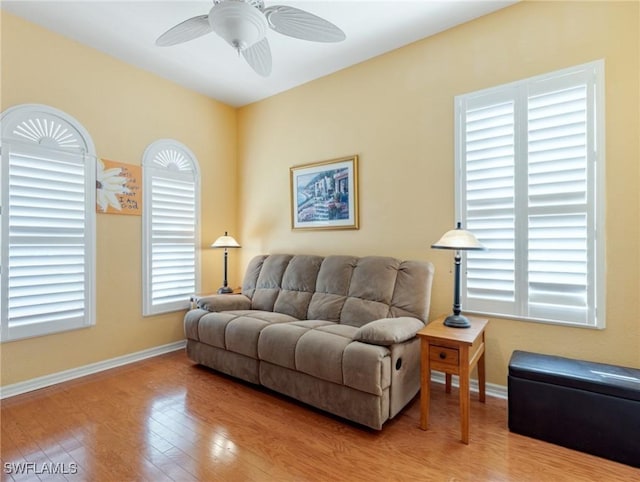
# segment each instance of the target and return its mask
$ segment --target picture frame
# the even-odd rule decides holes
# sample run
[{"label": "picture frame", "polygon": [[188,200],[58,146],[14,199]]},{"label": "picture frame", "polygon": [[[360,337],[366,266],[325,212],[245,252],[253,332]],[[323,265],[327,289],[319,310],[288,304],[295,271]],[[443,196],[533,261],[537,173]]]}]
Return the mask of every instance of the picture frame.
[{"label": "picture frame", "polygon": [[98,157],[96,165],[96,213],[141,216],[143,207],[142,184],[142,169],[140,165],[133,165]]},{"label": "picture frame", "polygon": [[290,167],[291,213],[291,224],[293,230],[351,229],[359,229],[358,200],[358,155]]}]

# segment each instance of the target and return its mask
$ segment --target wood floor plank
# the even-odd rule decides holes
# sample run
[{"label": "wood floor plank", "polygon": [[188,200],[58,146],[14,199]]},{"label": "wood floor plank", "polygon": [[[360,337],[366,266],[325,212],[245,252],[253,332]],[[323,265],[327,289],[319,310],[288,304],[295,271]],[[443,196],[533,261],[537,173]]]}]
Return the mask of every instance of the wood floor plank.
[{"label": "wood floor plank", "polygon": [[42,469],[46,464],[77,469],[77,473],[56,474],[40,473],[10,474],[2,470],[2,480],[137,481],[249,481],[253,482],[286,481],[516,481],[520,482],[571,481],[621,481],[640,480],[640,470],[610,461],[508,432],[505,400],[488,397],[485,405],[471,398],[470,445],[459,442],[458,395],[455,387],[449,395],[439,383],[432,386],[429,431],[419,430],[419,403],[417,398],[381,431],[370,430],[312,408],[265,389],[224,376],[191,363],[183,352],[176,352],[1,401],[0,414],[0,459],[4,465],[31,463]]}]

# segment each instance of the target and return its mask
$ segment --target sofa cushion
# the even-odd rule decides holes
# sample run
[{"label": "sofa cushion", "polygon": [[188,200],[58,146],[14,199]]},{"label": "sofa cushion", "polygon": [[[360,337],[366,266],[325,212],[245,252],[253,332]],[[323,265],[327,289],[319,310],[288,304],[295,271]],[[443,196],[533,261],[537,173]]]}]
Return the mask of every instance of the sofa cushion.
[{"label": "sofa cushion", "polygon": [[416,336],[417,331],[425,326],[419,319],[408,317],[400,317],[398,318],[384,318],[367,323],[358,329],[354,335],[354,339],[363,342],[386,346],[406,341]]},{"label": "sofa cushion", "polygon": [[278,254],[274,254],[263,259],[252,298],[252,309],[266,311],[273,311],[276,300],[280,291],[283,277],[292,255]]},{"label": "sofa cushion", "polygon": [[425,323],[428,323],[432,283],[434,271],[434,267],[430,262],[411,260],[407,260],[400,263],[397,274],[396,282],[389,312],[389,317],[396,317],[405,316],[417,318]]},{"label": "sofa cushion", "polygon": [[253,310],[246,310],[242,311],[233,311],[217,313],[208,313],[201,317],[198,326],[198,340],[204,343],[257,359],[258,355],[258,341],[260,333],[265,327],[273,324],[290,322],[297,319],[285,314]]},{"label": "sofa cushion", "polygon": [[308,308],[307,318],[325,320],[336,322],[340,321],[340,315],[349,291],[349,286],[353,272],[358,262],[358,258],[351,256],[329,256],[324,259],[318,273],[316,284],[316,289]]},{"label": "sofa cushion", "polygon": [[299,339],[310,330],[319,327],[332,324],[331,322],[315,320],[310,321],[308,320],[275,325],[271,326],[269,330],[261,334],[258,344],[258,356],[260,360],[268,361],[279,366],[296,370],[296,349]]},{"label": "sofa cushion", "polygon": [[317,292],[312,295],[308,310],[308,319],[321,319],[333,322],[339,322],[342,309],[346,300],[346,295],[342,295],[331,293]]},{"label": "sofa cushion", "polygon": [[299,319],[306,319],[309,304],[315,291],[317,277],[323,258],[318,256],[302,255],[295,255],[289,262],[283,275],[281,286],[282,288],[274,304],[274,311],[291,315]]},{"label": "sofa cushion", "polygon": [[348,297],[345,302],[340,317],[340,322],[346,324],[351,325],[355,327],[359,327],[371,321],[378,319],[387,317],[389,314],[389,305],[382,302],[367,300],[356,297]]},{"label": "sofa cushion", "polygon": [[258,255],[251,259],[248,265],[243,279],[242,292],[245,295],[249,298],[252,299],[257,286],[259,276],[265,261],[269,256],[267,255]]},{"label": "sofa cushion", "polygon": [[342,359],[344,350],[352,341],[351,337],[339,335],[317,329],[313,329],[301,336],[296,345],[295,356],[296,370],[303,372],[321,379],[333,382],[339,384],[343,384],[343,372]]},{"label": "sofa cushion", "polygon": [[337,323],[317,320],[309,320],[273,325],[263,328],[258,341],[258,355],[259,359],[279,366],[304,373],[328,381],[378,395],[390,385],[390,365],[389,350],[385,347],[370,345],[353,341],[353,336],[358,328]]},{"label": "sofa cushion", "polygon": [[352,276],[347,299],[340,318],[340,322],[359,327],[370,321],[389,316],[389,306],[393,296],[398,271],[401,261],[388,257],[371,256],[359,259]]}]

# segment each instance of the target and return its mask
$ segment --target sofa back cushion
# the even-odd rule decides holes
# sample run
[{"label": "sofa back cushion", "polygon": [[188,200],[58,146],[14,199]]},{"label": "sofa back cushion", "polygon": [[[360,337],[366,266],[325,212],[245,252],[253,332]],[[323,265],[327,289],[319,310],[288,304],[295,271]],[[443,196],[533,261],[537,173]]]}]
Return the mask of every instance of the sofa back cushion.
[{"label": "sofa back cushion", "polygon": [[307,315],[309,319],[316,320],[323,320],[335,322],[339,322],[344,304],[349,292],[351,279],[359,258],[351,256],[330,256],[325,258],[319,271],[316,286],[316,290],[310,303]]},{"label": "sofa back cushion", "polygon": [[243,293],[252,299],[252,309],[267,311],[274,311],[274,305],[280,291],[284,272],[294,255],[277,254],[266,256],[258,256],[251,261],[244,279],[243,286]]},{"label": "sofa back cushion", "polygon": [[256,256],[248,266],[243,285],[243,294],[252,299],[252,309],[284,313],[300,319],[315,319],[337,322],[358,327],[377,319],[389,317],[409,316],[417,318],[424,322],[428,319],[433,271],[433,264],[423,261],[401,261],[390,257],[370,256],[361,258],[350,256],[321,256],[276,254]]},{"label": "sofa back cushion", "polygon": [[384,257],[365,257],[359,259],[353,270],[348,295],[344,303],[339,322],[355,326],[360,326],[374,320],[388,317],[393,297],[398,270],[401,263],[398,259]]},{"label": "sofa back cushion", "polygon": [[307,314],[309,305],[316,288],[317,277],[322,263],[323,258],[319,256],[298,255],[291,258],[289,263],[283,275],[280,293],[279,293],[274,306],[274,311],[291,315],[299,319],[307,319]]}]

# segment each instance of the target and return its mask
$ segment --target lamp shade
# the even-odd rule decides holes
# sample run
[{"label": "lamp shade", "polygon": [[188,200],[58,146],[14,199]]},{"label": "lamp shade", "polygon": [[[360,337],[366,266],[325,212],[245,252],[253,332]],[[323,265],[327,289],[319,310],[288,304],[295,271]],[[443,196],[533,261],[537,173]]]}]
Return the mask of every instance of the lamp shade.
[{"label": "lamp shade", "polygon": [[267,21],[265,15],[257,8],[243,1],[227,1],[215,4],[212,8],[209,15],[209,21],[212,29],[221,37],[239,52],[250,47],[264,38],[266,34],[267,26]]},{"label": "lamp shade", "polygon": [[484,250],[487,248],[480,243],[474,234],[461,228],[461,223],[457,222],[457,228],[446,232],[436,243],[432,244],[431,248],[440,249],[465,250]]},{"label": "lamp shade", "polygon": [[211,246],[211,248],[241,248],[240,244],[231,236],[229,236],[226,231],[225,234],[226,235],[218,237],[215,241]]}]

